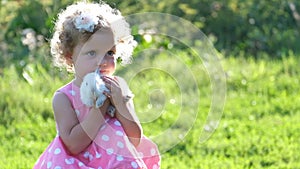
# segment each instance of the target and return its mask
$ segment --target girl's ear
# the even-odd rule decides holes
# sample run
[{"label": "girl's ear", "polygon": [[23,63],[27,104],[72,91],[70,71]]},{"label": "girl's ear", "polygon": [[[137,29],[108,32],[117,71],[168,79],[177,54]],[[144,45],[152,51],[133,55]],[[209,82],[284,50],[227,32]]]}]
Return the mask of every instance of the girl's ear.
[{"label": "girl's ear", "polygon": [[67,63],[68,64],[70,65],[73,64],[72,54],[71,53],[67,53],[65,56]]}]

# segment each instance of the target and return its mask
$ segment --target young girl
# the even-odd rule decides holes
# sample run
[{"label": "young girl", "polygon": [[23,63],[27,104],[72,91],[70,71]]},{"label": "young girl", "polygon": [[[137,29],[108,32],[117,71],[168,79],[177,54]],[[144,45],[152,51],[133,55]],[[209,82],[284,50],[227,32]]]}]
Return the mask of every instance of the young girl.
[{"label": "young girl", "polygon": [[[58,15],[58,19],[55,26],[55,31],[51,43],[51,51],[57,63],[61,66],[65,66],[70,70],[74,71],[75,77],[72,81],[56,91],[53,98],[53,107],[57,128],[57,135],[51,143],[39,158],[34,167],[35,168],[52,168],[56,169],[63,168],[67,169],[74,168],[116,169],[117,168],[160,168],[160,156],[156,145],[144,136],[141,126],[135,113],[132,99],[129,99],[128,94],[129,89],[126,82],[120,77],[112,76],[115,70],[117,58],[120,58],[123,64],[129,63],[132,52],[135,46],[135,42],[130,33],[130,29],[128,24],[121,15],[119,11],[102,2],[98,4],[96,3],[79,2],[68,7]],[[99,69],[105,83],[110,92],[103,93],[108,97],[101,108],[89,107],[85,106],[81,101],[80,96],[80,87],[84,76],[93,71]],[[116,108],[114,117],[108,116],[107,113],[109,105],[113,105]]]}]

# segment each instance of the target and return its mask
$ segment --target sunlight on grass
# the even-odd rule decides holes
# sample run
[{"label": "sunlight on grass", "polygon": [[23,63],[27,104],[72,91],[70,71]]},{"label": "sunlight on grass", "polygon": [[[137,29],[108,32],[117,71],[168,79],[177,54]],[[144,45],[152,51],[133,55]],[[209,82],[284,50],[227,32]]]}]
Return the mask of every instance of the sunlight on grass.
[{"label": "sunlight on grass", "polygon": [[[161,145],[172,144],[172,139],[178,139],[178,136],[182,137],[180,142],[162,154],[162,168],[294,168],[299,167],[300,155],[298,151],[300,147],[299,141],[300,135],[300,107],[296,104],[300,102],[299,89],[300,69],[298,65],[300,57],[292,56],[286,58],[282,61],[265,59],[260,60],[236,58],[223,58],[222,63],[227,75],[227,97],[225,109],[219,126],[210,139],[203,143],[198,142],[210,106],[211,96],[209,77],[200,61],[187,65],[192,72],[198,72],[196,79],[200,96],[200,101],[196,111],[197,118],[185,135],[180,135],[194,119],[188,119],[195,116],[192,109],[185,108],[184,111],[180,111],[184,102],[191,100],[189,91],[181,88],[189,85],[187,81],[178,81],[180,76],[171,75],[160,69],[146,69],[130,74],[131,67],[120,67],[117,74],[121,76],[130,73],[129,85],[135,94],[134,100],[137,112],[142,122],[145,134],[154,137],[162,133],[168,134],[167,130],[171,129],[172,133],[156,140]],[[40,154],[50,142],[56,134],[51,104],[53,92],[59,87],[71,79],[56,78],[48,73],[39,65],[30,65],[20,74],[13,66],[5,68],[1,76],[0,87],[1,92],[0,103],[0,143],[0,164],[1,168],[31,168]],[[155,64],[156,58],[159,64],[170,64],[169,70],[180,67],[177,63],[163,63],[164,53],[161,57],[157,57],[150,61]]]}]

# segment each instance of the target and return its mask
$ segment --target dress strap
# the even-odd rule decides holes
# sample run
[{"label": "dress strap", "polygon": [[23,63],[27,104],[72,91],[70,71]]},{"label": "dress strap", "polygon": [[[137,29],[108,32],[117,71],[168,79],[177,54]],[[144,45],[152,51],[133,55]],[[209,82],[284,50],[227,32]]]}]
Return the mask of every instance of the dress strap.
[{"label": "dress strap", "polygon": [[65,94],[68,98],[72,105],[73,107],[74,105],[74,99],[78,99],[74,96],[77,95],[81,94],[78,92],[80,92],[78,87],[74,85],[72,81],[70,82],[57,90],[56,92],[61,92]]}]

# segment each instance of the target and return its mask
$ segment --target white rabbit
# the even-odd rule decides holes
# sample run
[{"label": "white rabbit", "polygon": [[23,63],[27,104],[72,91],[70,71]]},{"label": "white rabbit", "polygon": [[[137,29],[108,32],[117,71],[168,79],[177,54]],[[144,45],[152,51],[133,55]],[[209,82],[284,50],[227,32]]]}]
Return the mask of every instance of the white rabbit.
[{"label": "white rabbit", "polygon": [[[101,76],[99,72],[99,70],[98,68],[95,72],[89,73],[83,78],[83,81],[80,87],[80,92],[81,100],[86,106],[90,107],[94,106],[97,108],[101,107],[106,99],[107,99],[107,96],[103,94],[104,91],[109,92],[110,92],[108,88],[105,85],[105,84],[101,78]],[[94,104],[94,100],[96,100],[95,106]]]}]

